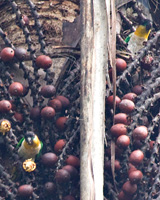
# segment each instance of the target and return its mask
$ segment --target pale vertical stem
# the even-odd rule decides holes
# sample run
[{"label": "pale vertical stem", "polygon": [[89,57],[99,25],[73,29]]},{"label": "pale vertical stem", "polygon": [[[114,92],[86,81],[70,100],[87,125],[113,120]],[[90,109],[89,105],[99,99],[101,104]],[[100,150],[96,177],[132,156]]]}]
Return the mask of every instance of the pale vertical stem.
[{"label": "pale vertical stem", "polygon": [[81,142],[81,161],[80,184],[81,200],[103,200],[103,174],[104,152],[105,115],[105,84],[106,86],[105,75],[106,75],[105,70],[108,62],[107,43],[107,20],[106,11],[105,0],[82,0],[81,3],[82,27],[81,57]]}]

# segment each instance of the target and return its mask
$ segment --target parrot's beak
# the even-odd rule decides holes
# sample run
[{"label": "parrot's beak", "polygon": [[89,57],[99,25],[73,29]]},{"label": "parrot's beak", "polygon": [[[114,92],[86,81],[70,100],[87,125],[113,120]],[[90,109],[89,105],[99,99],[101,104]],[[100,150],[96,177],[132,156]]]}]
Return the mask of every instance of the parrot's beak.
[{"label": "parrot's beak", "polygon": [[30,145],[34,144],[33,143],[33,139],[31,137],[27,137],[26,140],[26,142]]}]

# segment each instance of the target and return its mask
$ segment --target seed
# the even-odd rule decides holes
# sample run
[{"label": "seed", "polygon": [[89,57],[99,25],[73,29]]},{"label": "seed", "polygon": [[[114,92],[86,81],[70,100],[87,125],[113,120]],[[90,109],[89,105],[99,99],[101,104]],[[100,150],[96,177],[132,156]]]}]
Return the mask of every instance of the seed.
[{"label": "seed", "polygon": [[48,120],[49,119],[53,119],[53,118],[55,115],[55,110],[51,107],[48,106],[44,107],[41,111],[41,115],[43,118]]},{"label": "seed", "polygon": [[50,100],[48,104],[50,106],[55,109],[56,112],[61,111],[62,107],[62,105],[61,101],[55,98],[55,99]]},{"label": "seed", "polygon": [[3,62],[8,62],[12,60],[14,56],[14,54],[15,54],[13,49],[9,47],[7,47],[3,49],[2,50],[0,55]]},{"label": "seed", "polygon": [[122,124],[116,124],[112,126],[110,130],[111,135],[114,137],[119,137],[121,135],[126,135],[127,134],[127,130],[126,125]]},{"label": "seed", "polygon": [[67,128],[66,127],[67,117],[59,117],[56,121],[56,126],[58,130],[63,131]]},{"label": "seed", "polygon": [[37,57],[36,60],[36,66],[39,68],[41,68],[45,70],[51,67],[52,65],[52,60],[49,56],[43,55],[41,55]]},{"label": "seed", "polygon": [[43,154],[41,158],[41,162],[47,167],[54,167],[56,162],[57,162],[58,158],[59,157],[55,156],[57,155],[51,152],[49,152],[44,154]]},{"label": "seed", "polygon": [[129,175],[129,179],[131,183],[136,183],[136,184],[140,182],[142,180],[143,176],[142,172],[139,170],[134,170],[136,171],[132,171]]},{"label": "seed", "polygon": [[23,85],[21,83],[17,82],[13,82],[9,87],[9,93],[13,96],[17,96],[18,97],[22,96],[23,92]]},{"label": "seed", "polygon": [[28,184],[24,185],[21,185],[18,189],[18,195],[22,197],[30,197],[33,193],[33,187],[30,185],[26,185]]},{"label": "seed", "polygon": [[114,120],[115,124],[121,123],[122,124],[129,125],[131,121],[127,114],[123,113],[119,113],[114,116]]},{"label": "seed", "polygon": [[66,140],[62,139],[61,139],[59,140],[58,140],[54,146],[54,149],[55,153],[59,154],[60,152],[61,154],[62,150],[64,147],[66,143]]},{"label": "seed", "polygon": [[119,107],[122,113],[123,112],[129,114],[130,113],[135,109],[135,105],[132,101],[127,99],[123,99],[119,104]]},{"label": "seed", "polygon": [[56,99],[60,100],[62,104],[63,109],[67,109],[69,107],[70,103],[69,99],[63,96],[57,96]]},{"label": "seed", "polygon": [[[112,95],[107,98],[106,99],[106,104],[110,105],[108,106],[112,108],[113,108],[113,95]],[[118,106],[121,101],[121,100],[117,95],[115,98],[116,106]]]},{"label": "seed", "polygon": [[66,164],[69,165],[73,166],[74,167],[79,167],[80,165],[80,161],[78,157],[71,155],[70,154],[66,160]]},{"label": "seed", "polygon": [[17,47],[15,50],[15,56],[18,60],[22,61],[26,59],[27,53],[26,49],[25,49],[22,47]]},{"label": "seed", "polygon": [[1,100],[0,103],[0,112],[5,113],[9,112],[12,108],[11,103],[7,100]]},{"label": "seed", "polygon": [[145,140],[148,135],[148,130],[146,126],[138,126],[138,127],[134,129],[132,135],[134,139],[139,140]]},{"label": "seed", "polygon": [[121,148],[127,148],[129,146],[130,142],[130,138],[126,135],[122,135],[118,137],[116,141],[117,146]]},{"label": "seed", "polygon": [[116,61],[116,68],[118,72],[122,72],[126,69],[127,65],[126,61],[120,58],[117,58]]},{"label": "seed", "polygon": [[137,191],[137,185],[136,184],[132,184],[130,181],[128,181],[123,184],[122,189],[125,194],[132,195]]},{"label": "seed", "polygon": [[48,98],[49,98],[55,95],[56,91],[55,87],[52,85],[46,85],[42,87],[40,93],[41,93],[43,97]]},{"label": "seed", "polygon": [[63,169],[61,169],[57,171],[55,175],[55,179],[58,184],[65,184],[70,181],[70,176],[69,172]]},{"label": "seed", "polygon": [[130,163],[134,165],[138,165],[142,163],[144,156],[143,152],[140,150],[136,150],[134,151],[130,154],[129,161]]},{"label": "seed", "polygon": [[136,100],[137,95],[134,93],[126,93],[128,94],[124,95],[122,99],[127,99],[132,101],[135,102]]}]

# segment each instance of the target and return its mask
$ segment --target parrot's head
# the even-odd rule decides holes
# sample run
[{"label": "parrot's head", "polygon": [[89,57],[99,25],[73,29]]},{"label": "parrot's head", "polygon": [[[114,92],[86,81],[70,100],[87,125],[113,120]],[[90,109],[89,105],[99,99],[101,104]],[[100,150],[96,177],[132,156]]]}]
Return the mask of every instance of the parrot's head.
[{"label": "parrot's head", "polygon": [[25,137],[25,146],[28,147],[26,146],[31,147],[35,147],[39,146],[40,142],[40,141],[36,134],[33,133],[35,132],[29,131],[25,134],[24,139]]},{"label": "parrot's head", "polygon": [[152,27],[152,23],[151,20],[147,19],[145,19],[141,21],[140,25],[144,26],[146,29],[146,31],[150,31]]},{"label": "parrot's head", "polygon": [[150,33],[152,27],[152,23],[151,20],[147,19],[143,19],[145,20],[142,20],[136,29],[135,34],[136,35],[140,37],[142,37],[146,40],[147,40]]}]

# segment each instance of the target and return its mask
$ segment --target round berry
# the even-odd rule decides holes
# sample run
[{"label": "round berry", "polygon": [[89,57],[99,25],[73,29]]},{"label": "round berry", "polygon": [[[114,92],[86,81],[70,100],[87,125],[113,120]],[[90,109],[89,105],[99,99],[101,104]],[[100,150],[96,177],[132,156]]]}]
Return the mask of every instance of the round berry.
[{"label": "round berry", "polygon": [[13,96],[18,96],[16,97],[22,96],[23,92],[23,85],[21,83],[17,82],[13,82],[9,87],[9,93]]},{"label": "round berry", "polygon": [[70,103],[69,99],[63,96],[60,96],[60,95],[55,98],[58,99],[60,101],[61,101],[63,109],[67,109],[69,107]]},{"label": "round berry", "polygon": [[137,85],[132,88],[132,92],[138,95],[140,95],[143,91],[143,90],[141,85]]},{"label": "round berry", "polygon": [[70,154],[66,160],[66,164],[69,165],[73,166],[74,167],[79,167],[80,165],[80,161],[78,157],[71,155]]},{"label": "round berry", "polygon": [[127,99],[132,101],[135,102],[136,100],[137,95],[134,93],[128,93],[124,95],[122,99]]},{"label": "round berry", "polygon": [[62,139],[61,139],[59,140],[58,140],[54,146],[54,149],[55,153],[59,154],[60,152],[61,154],[62,150],[64,147],[66,143],[66,140]]},{"label": "round berry", "polygon": [[57,171],[55,175],[55,179],[58,184],[65,184],[69,182],[70,180],[70,176],[69,172],[63,169],[61,169]]},{"label": "round berry", "polygon": [[134,139],[139,140],[145,140],[148,135],[148,130],[146,126],[138,126],[138,127],[134,129],[132,135]]},{"label": "round berry", "polygon": [[129,179],[131,183],[136,183],[136,184],[140,182],[142,180],[143,176],[142,172],[139,170],[134,170],[136,171],[132,171],[129,175]]},{"label": "round berry", "polygon": [[36,60],[36,66],[39,68],[41,68],[45,70],[51,67],[52,65],[52,60],[49,56],[43,55],[41,55],[37,57]]},{"label": "round berry", "polygon": [[11,103],[7,100],[1,100],[0,103],[0,112],[5,113],[9,112],[12,108],[12,107]]},{"label": "round berry", "polygon": [[23,114],[16,112],[15,111],[14,117],[18,123],[19,122],[21,125],[24,121]]},{"label": "round berry", "polygon": [[116,141],[117,146],[121,148],[127,148],[129,146],[130,142],[130,138],[126,135],[122,135],[118,137]]},{"label": "round berry", "polygon": [[42,164],[43,164],[47,167],[54,167],[56,162],[57,162],[58,158],[59,157],[55,156],[57,155],[51,152],[49,152],[44,154],[43,154],[41,158],[41,160]]},{"label": "round berry", "polygon": [[130,154],[129,158],[129,162],[134,165],[138,165],[142,163],[144,156],[143,152],[140,150],[135,150]]},{"label": "round berry", "polygon": [[41,93],[43,97],[48,98],[49,98],[55,95],[56,91],[55,87],[52,85],[46,85],[42,87],[40,93]]},{"label": "round berry", "polygon": [[48,106],[44,107],[41,111],[41,115],[43,118],[48,120],[49,119],[53,119],[53,118],[55,115],[55,110],[51,107]]},{"label": "round berry", "polygon": [[127,99],[123,99],[119,104],[119,107],[122,113],[123,112],[129,114],[130,113],[135,109],[135,105],[132,101]]},{"label": "round berry", "polygon": [[123,113],[119,113],[114,116],[114,120],[115,124],[119,124],[118,123],[122,124],[129,125],[131,121],[127,114]]},{"label": "round berry", "polygon": [[14,56],[14,54],[15,54],[13,49],[9,47],[7,47],[3,49],[2,50],[0,55],[3,62],[8,62],[12,60]]},{"label": "round berry", "polygon": [[50,100],[48,104],[50,106],[55,109],[56,112],[61,111],[62,107],[62,105],[61,101],[55,98],[55,99]]},{"label": "round berry", "polygon": [[127,130],[126,125],[122,124],[116,124],[112,126],[110,130],[111,135],[114,137],[119,137],[121,135],[126,135],[127,134]]},{"label": "round berry", "polygon": [[118,72],[122,72],[126,69],[127,65],[126,61],[120,58],[117,58],[116,61],[116,68]]},{"label": "round berry", "polygon": [[59,117],[56,121],[56,126],[58,130],[63,131],[66,129],[66,123],[68,118],[66,117]]},{"label": "round berry", "polygon": [[32,196],[33,192],[33,187],[30,185],[24,184],[26,185],[21,185],[18,189],[18,195],[21,197],[28,197]]},{"label": "round berry", "polygon": [[123,184],[122,189],[125,194],[132,195],[137,191],[137,185],[136,184],[132,184],[130,181],[128,181]]},{"label": "round berry", "polygon": [[39,107],[35,107],[31,109],[30,112],[30,117],[32,120],[36,120],[40,119],[41,115],[41,111]]},{"label": "round berry", "polygon": [[[110,105],[108,106],[112,108],[113,108],[113,95],[112,95],[107,98],[106,99],[106,104]],[[116,106],[118,106],[121,101],[121,100],[117,95],[115,98]]]},{"label": "round berry", "polygon": [[51,195],[56,191],[56,187],[54,183],[52,182],[49,182],[45,183],[44,189],[47,194],[47,195]]},{"label": "round berry", "polygon": [[76,168],[70,165],[67,165],[62,168],[63,169],[69,172],[71,179],[76,179],[78,176],[78,172]]},{"label": "round berry", "polygon": [[15,57],[20,61],[22,61],[26,59],[27,53],[26,49],[25,49],[22,47],[17,47],[15,50]]}]

